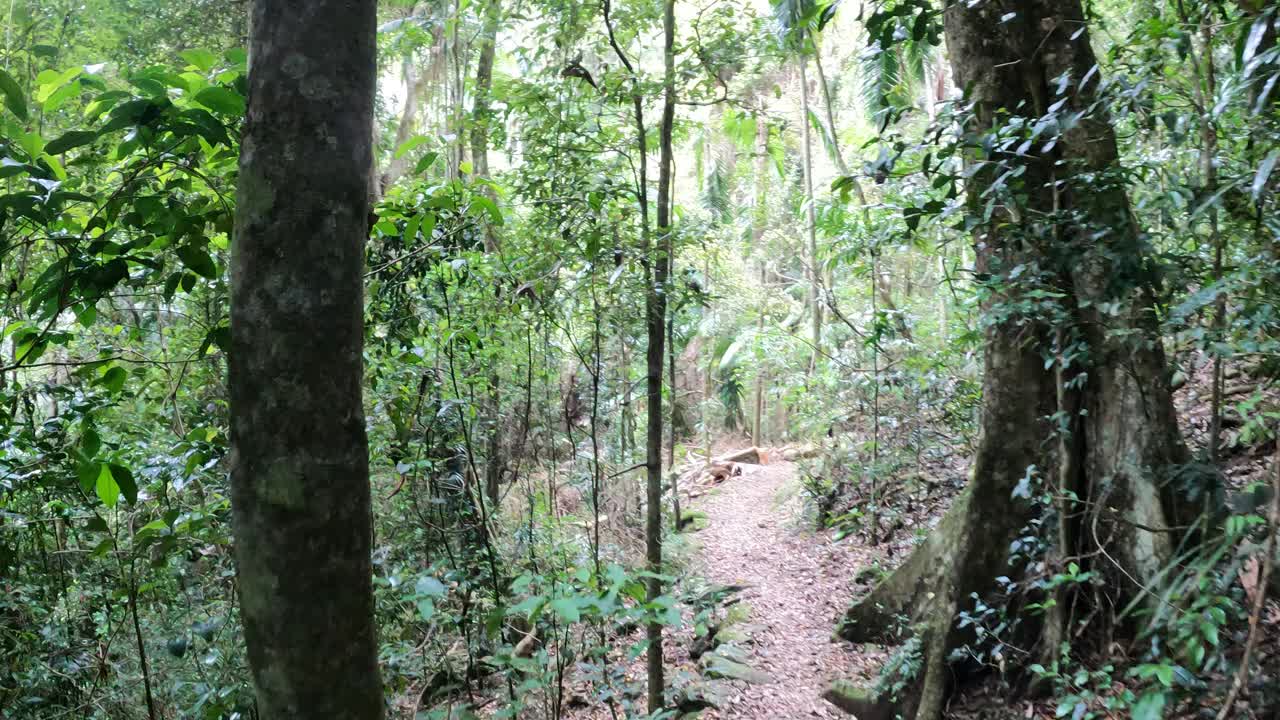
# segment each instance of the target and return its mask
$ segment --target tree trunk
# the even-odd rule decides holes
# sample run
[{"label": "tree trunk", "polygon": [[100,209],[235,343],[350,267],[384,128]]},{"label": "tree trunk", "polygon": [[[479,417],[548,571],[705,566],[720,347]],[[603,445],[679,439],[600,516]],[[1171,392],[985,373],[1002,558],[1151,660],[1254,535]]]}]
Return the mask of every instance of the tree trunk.
[{"label": "tree trunk", "polygon": [[[491,115],[491,97],[492,79],[496,50],[496,37],[501,21],[501,0],[486,0],[484,22],[479,39],[480,46],[475,76],[471,134],[472,161],[474,173],[477,178],[488,179],[490,174],[488,157]],[[485,252],[496,252],[497,241],[492,224],[485,222]],[[485,193],[492,199],[496,199],[493,190],[486,186]]]},{"label": "tree trunk", "polygon": [[[768,151],[769,125],[765,114],[761,112],[756,115],[757,126],[754,201],[752,216],[752,251],[757,256],[760,298],[757,313],[757,342],[763,337],[765,314],[767,304],[766,269],[763,240],[768,224]],[[751,430],[753,446],[759,446],[763,443],[762,422],[764,407],[764,392],[765,378],[762,369],[758,368],[756,372]],[[708,460],[710,457],[710,446],[708,442]]]},{"label": "tree trunk", "polygon": [[[680,529],[681,508],[679,496],[678,475],[675,470],[676,424],[678,411],[676,392],[677,388],[676,355],[674,336],[674,321],[677,310],[667,311],[666,328],[667,384],[670,396],[668,422],[667,467],[671,477],[672,509],[673,514],[672,523],[673,532],[679,533]],[[671,263],[668,263],[670,277]]]},{"label": "tree trunk", "polygon": [[[1185,503],[1163,483],[1171,466],[1185,458],[1175,419],[1142,246],[1116,165],[1118,150],[1109,120],[1095,104],[1096,65],[1079,0],[1001,0],[973,5],[953,4],[945,12],[946,39],[958,87],[966,87],[975,112],[965,134],[973,176],[967,188],[971,212],[982,213],[995,181],[1006,171],[1020,167],[1022,205],[997,204],[990,221],[975,227],[978,276],[989,280],[982,428],[969,485],[929,539],[901,567],[847,613],[839,633],[848,640],[885,642],[897,616],[907,615],[924,655],[924,675],[898,697],[865,697],[854,702],[868,718],[894,712],[919,720],[938,718],[950,678],[964,675],[946,671],[948,650],[973,640],[971,632],[954,626],[955,612],[967,609],[972,594],[987,598],[997,589],[996,576],[1017,577],[1023,565],[1010,556],[1011,543],[1049,509],[1036,505],[1037,483],[1073,490],[1088,501],[1078,525],[1087,525],[1090,547],[1056,548],[1050,562],[1072,556],[1111,579],[1114,593],[1132,598],[1143,592],[1136,583],[1154,583],[1171,555],[1171,533],[1163,531],[1198,509]],[[1003,123],[1004,113],[1022,114],[1029,127],[1060,108],[1081,118],[1046,152],[1044,138],[1030,154],[982,154],[981,136]],[[1008,316],[1027,291],[1049,289],[1063,296],[1053,327],[1043,313]],[[1073,358],[1066,365],[1045,364],[1044,358],[1058,356],[1064,341]],[[1061,542],[1055,523],[1044,523],[1050,545]],[[1061,76],[1072,78],[1065,97],[1055,91]],[[1077,389],[1059,394],[1059,373]],[[1047,421],[1057,413],[1065,425],[1065,434]],[[1018,279],[1029,270],[1037,280]],[[1033,641],[1035,628],[1023,627]]]},{"label": "tree trunk", "polygon": [[[496,38],[501,19],[501,0],[488,0],[485,7],[474,86],[474,102],[470,137],[474,176],[481,179],[488,179],[490,174],[488,161],[492,76],[496,47]],[[501,433],[501,399],[498,367],[495,359],[488,376],[489,388],[485,472],[485,491],[491,514],[498,511],[502,470],[505,462],[502,456]],[[498,248],[497,236],[492,222],[485,220],[484,225],[484,245],[487,253],[496,253]],[[487,184],[480,191],[496,203],[496,195]]]},{"label": "tree trunk", "polygon": [[418,114],[422,101],[422,95],[428,81],[428,74],[422,69],[414,70],[412,58],[405,58],[403,65],[403,75],[406,85],[406,93],[405,100],[398,123],[393,148],[393,156],[386,169],[377,180],[377,189],[379,198],[406,173],[412,161],[412,154],[406,153],[396,158],[395,153],[413,136],[417,122]]},{"label": "tree trunk", "polygon": [[384,702],[377,661],[371,558],[371,501],[362,395],[363,275],[372,156],[371,140],[375,79],[376,3],[371,0],[256,1],[253,6],[248,108],[241,157],[232,271],[232,347],[229,354],[232,458],[231,483],[239,591],[245,637],[261,717],[276,720],[327,718],[381,719]]},{"label": "tree trunk", "polygon": [[[649,571],[654,574],[647,581],[646,602],[653,602],[661,595],[661,583],[657,576],[662,570],[662,524],[661,513],[663,412],[662,399],[665,323],[669,293],[668,280],[673,248],[673,232],[671,222],[671,189],[674,161],[672,140],[675,104],[674,71],[674,0],[664,0],[664,76],[663,106],[659,137],[660,159],[657,199],[657,243],[648,256],[648,263],[652,270],[646,293],[647,352],[646,357],[648,418],[646,452],[647,478],[646,558]],[[647,626],[648,649],[647,653],[648,707],[650,714],[657,714],[664,706],[664,667],[661,624],[655,621]]]},{"label": "tree trunk", "polygon": [[[1204,197],[1212,197],[1218,192],[1218,134],[1212,106],[1217,100],[1215,61],[1213,54],[1213,29],[1208,8],[1204,8],[1200,20],[1200,50],[1192,55],[1195,71],[1193,96],[1200,112],[1201,132],[1200,162],[1201,190]],[[1221,443],[1223,411],[1223,358],[1221,350],[1214,350],[1212,370],[1210,424],[1207,441],[1207,458],[1211,465],[1218,462]],[[1208,224],[1209,242],[1213,249],[1212,280],[1215,285],[1220,285],[1223,278],[1223,267],[1226,239],[1219,229],[1218,203],[1209,203],[1206,214]],[[1214,302],[1211,335],[1213,344],[1224,343],[1227,317],[1227,294],[1220,290]],[[1184,22],[1188,22],[1183,4],[1179,3],[1178,8]]]},{"label": "tree trunk", "polygon": [[807,74],[807,58],[802,55],[798,63],[801,92],[801,113],[803,164],[806,217],[807,257],[809,280],[808,301],[811,313],[811,340],[812,348],[809,372],[815,372],[821,351],[822,311],[820,289],[820,268],[817,249],[816,228],[816,211],[813,184],[813,164],[810,119],[811,112]]},{"label": "tree trunk", "polygon": [[[648,151],[647,132],[643,109],[644,98],[635,67],[618,43],[611,15],[611,0],[603,0],[602,11],[610,45],[630,76],[632,87],[631,98],[637,137],[638,180],[636,190],[640,214],[640,232],[646,289],[645,308],[647,341],[646,360],[647,427],[646,432],[646,562],[653,575],[646,582],[646,597],[650,602],[661,595],[661,584],[657,577],[662,564],[661,477],[662,408],[661,399],[665,304],[665,293],[658,292],[660,282],[665,283],[666,262],[658,262],[651,238],[648,209]],[[672,164],[671,149],[671,127],[674,117],[674,0],[665,0],[664,27],[665,56],[664,109],[661,132],[662,156],[660,168],[659,209],[659,230],[669,229],[668,189]],[[664,705],[664,674],[661,624],[655,621],[647,624],[647,697],[651,715]],[[669,232],[663,234],[660,243],[665,246],[669,239]]]}]

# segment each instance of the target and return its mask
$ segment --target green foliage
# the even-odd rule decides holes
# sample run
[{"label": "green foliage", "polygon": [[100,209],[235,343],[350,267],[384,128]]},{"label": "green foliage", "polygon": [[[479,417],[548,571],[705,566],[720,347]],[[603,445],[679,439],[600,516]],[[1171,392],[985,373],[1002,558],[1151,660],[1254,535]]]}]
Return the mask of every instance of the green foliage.
[{"label": "green foliage", "polygon": [[[689,625],[700,638],[727,620],[723,588],[706,592],[675,563],[663,583],[684,583],[652,603],[644,602],[633,469],[641,457],[644,307],[654,219],[639,216],[639,197],[654,205],[653,172],[640,184],[633,93],[639,93],[651,155],[656,148],[658,4],[638,2],[594,3],[543,0],[505,9],[489,110],[469,115],[483,5],[386,4],[378,37],[381,64],[421,72],[420,114],[398,135],[406,92],[388,76],[378,103],[378,168],[405,162],[403,175],[380,191],[366,246],[366,412],[375,509],[377,615],[389,701],[420,700],[419,717],[441,717],[487,696],[500,717],[565,715],[571,683],[630,718],[647,714],[627,666],[645,650],[640,624]],[[227,302],[241,119],[246,110],[244,18],[238,3],[55,0],[9,4],[0,81],[0,346],[0,575],[0,716],[142,717],[144,664],[160,717],[247,718],[253,702],[233,588],[224,359],[231,348]],[[748,428],[759,398],[763,445],[820,444],[821,453],[803,463],[803,500],[838,541],[910,544],[929,532],[912,524],[954,496],[979,429],[983,335],[1003,327],[1055,329],[1053,341],[1025,334],[1073,391],[1087,386],[1094,361],[1062,277],[1082,253],[1054,231],[1078,221],[1069,210],[1020,219],[1011,214],[1036,190],[1016,157],[1053,151],[1082,119],[1081,109],[1058,105],[1006,116],[982,133],[960,87],[942,107],[927,107],[921,83],[948,71],[937,58],[943,8],[923,0],[874,1],[854,16],[825,1],[777,0],[766,18],[739,1],[680,7],[675,254],[668,287],[678,379],[667,398],[682,449]],[[1270,439],[1280,415],[1270,388],[1280,338],[1276,147],[1274,12],[1216,7],[1207,41],[1173,3],[1102,2],[1093,7],[1103,57],[1098,102],[1118,127],[1122,158],[1087,183],[1131,195],[1142,248],[1108,280],[1115,295],[1140,286],[1153,296],[1162,340],[1183,381],[1220,359],[1247,372],[1257,388],[1230,397],[1222,453],[1241,453]],[[1256,502],[1204,523],[1205,537],[1162,574],[1158,605],[1114,608],[1132,661],[1124,664],[1083,640],[1039,648],[1034,629],[1071,599],[1104,597],[1111,571],[1104,559],[1058,546],[1058,515],[1092,513],[1094,500],[1057,492],[1050,469],[1029,467],[1013,498],[1042,512],[1016,539],[1012,564],[991,597],[970,597],[954,621],[973,637],[959,657],[1018,687],[1023,669],[1053,692],[1057,717],[1167,717],[1231,672],[1246,599],[1233,580],[1259,549],[1265,521]],[[970,231],[993,220],[1024,244],[1050,246],[1039,260],[974,264]],[[799,116],[794,58],[823,52],[836,127],[817,106]],[[797,148],[804,122],[818,131],[830,159],[844,151],[851,175],[816,162],[817,197],[805,194]],[[922,668],[918,639],[896,652],[879,689],[900,693]],[[1198,113],[1196,62],[1216,61],[1220,84]],[[1169,472],[1180,484],[1220,472],[1205,455]],[[477,127],[488,132],[490,176],[478,177],[470,142]],[[1215,188],[1202,175],[1205,130],[1217,132]],[[802,233],[809,202],[817,215],[819,257],[808,258]],[[1074,418],[1059,413],[1046,443],[1069,437]],[[961,195],[981,179],[987,189],[971,207]],[[822,317],[818,349],[806,331],[815,314]],[[823,296],[806,297],[815,274]]]}]

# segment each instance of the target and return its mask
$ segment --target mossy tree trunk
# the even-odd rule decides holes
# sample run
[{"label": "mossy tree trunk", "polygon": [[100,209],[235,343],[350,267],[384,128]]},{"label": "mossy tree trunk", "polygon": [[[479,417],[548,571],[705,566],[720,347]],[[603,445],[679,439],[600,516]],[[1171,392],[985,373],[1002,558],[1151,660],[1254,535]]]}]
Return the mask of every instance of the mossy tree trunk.
[{"label": "mossy tree trunk", "polygon": [[372,0],[258,0],[253,5],[248,104],[241,158],[232,269],[230,380],[233,515],[239,590],[245,638],[261,717],[268,720],[381,719],[385,706],[377,661],[371,557],[371,497],[362,395],[363,291],[364,246],[368,228],[375,67],[376,3]]},{"label": "mossy tree trunk", "polygon": [[[1174,536],[1168,529],[1200,511],[1167,481],[1185,455],[1174,414],[1165,360],[1156,326],[1146,248],[1130,212],[1112,127],[1096,93],[1100,79],[1079,0],[993,0],[949,5],[944,16],[946,40],[957,84],[965,89],[973,110],[965,131],[966,160],[973,172],[965,190],[975,224],[976,275],[985,281],[985,367],[982,430],[968,486],[930,537],[902,566],[848,612],[838,631],[846,640],[889,643],[914,634],[924,662],[909,687],[895,697],[870,695],[844,703],[863,717],[938,718],[950,684],[965,668],[948,666],[951,651],[973,641],[972,630],[957,627],[956,613],[973,608],[973,594],[990,600],[1003,591],[996,578],[1018,577],[1026,558],[1011,556],[1011,546],[1041,519],[1052,563],[1072,558],[1115,580],[1108,586],[1121,603],[1141,593],[1171,559]],[[1026,129],[1050,122],[1066,128],[1051,144],[1052,130],[1018,151],[1019,141],[990,141],[1021,121]],[[1067,523],[1048,522],[1056,505],[1042,498],[1065,491],[1082,499]],[[1048,621],[1023,612],[1022,640],[1033,641]]]}]

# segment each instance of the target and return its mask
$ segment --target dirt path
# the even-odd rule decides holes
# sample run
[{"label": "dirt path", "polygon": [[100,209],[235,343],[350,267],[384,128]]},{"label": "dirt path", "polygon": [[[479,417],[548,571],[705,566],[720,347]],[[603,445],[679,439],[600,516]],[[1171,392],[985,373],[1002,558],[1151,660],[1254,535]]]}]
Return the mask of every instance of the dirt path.
[{"label": "dirt path", "polygon": [[856,667],[870,659],[856,657],[849,645],[831,641],[833,622],[849,604],[851,580],[857,569],[871,562],[869,554],[852,542],[834,544],[829,537],[806,531],[800,515],[799,488],[795,466],[785,461],[763,466],[744,465],[744,475],[730,479],[694,501],[694,508],[707,514],[708,526],[696,534],[698,571],[712,583],[750,585],[741,597],[748,614],[742,629],[750,639],[743,646],[749,653],[748,664],[773,676],[771,684],[734,683],[736,691],[720,709],[708,712],[704,717],[745,719],[832,718],[849,717],[819,697],[830,680],[861,674]]}]

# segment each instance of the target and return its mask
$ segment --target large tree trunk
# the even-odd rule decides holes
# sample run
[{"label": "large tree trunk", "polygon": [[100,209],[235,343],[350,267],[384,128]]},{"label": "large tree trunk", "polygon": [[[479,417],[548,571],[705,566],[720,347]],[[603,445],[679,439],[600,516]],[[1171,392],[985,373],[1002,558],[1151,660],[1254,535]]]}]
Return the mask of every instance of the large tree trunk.
[{"label": "large tree trunk", "polygon": [[242,148],[232,269],[232,343],[230,365],[233,517],[241,610],[260,716],[272,720],[333,718],[382,719],[384,699],[378,668],[371,566],[371,502],[362,394],[363,260],[372,159],[371,140],[375,78],[375,2],[371,0],[258,0],[253,6],[248,111]]},{"label": "large tree trunk", "polygon": [[[982,431],[968,487],[924,545],[843,619],[839,633],[853,641],[894,642],[886,633],[904,615],[924,654],[924,668],[910,688],[894,697],[845,698],[843,704],[867,719],[894,715],[927,720],[938,718],[953,673],[947,670],[948,651],[974,639],[969,631],[957,628],[953,617],[972,603],[971,596],[992,597],[999,576],[1018,577],[1022,567],[1010,558],[1010,544],[1050,509],[1036,503],[1038,481],[1088,500],[1075,523],[1043,523],[1053,563],[1072,555],[1112,579],[1115,594],[1132,597],[1142,592],[1136,582],[1155,582],[1172,555],[1169,528],[1200,510],[1181,503],[1165,481],[1171,466],[1184,459],[1155,318],[1142,238],[1132,219],[1120,174],[1114,133],[1093,92],[1099,79],[1079,0],[994,0],[978,4],[954,3],[945,12],[946,39],[958,86],[967,87],[974,114],[966,132],[973,175],[967,189],[971,211],[980,218],[996,180],[1015,167],[1022,173],[987,221],[974,228],[979,277],[989,278]],[[982,152],[981,136],[1019,114],[1030,128],[1043,117],[1074,112],[1082,116],[1048,151],[1045,136],[1027,153]],[[1034,290],[1049,290],[1063,297],[1058,305],[1023,314],[1015,305],[1035,299]],[[1023,631],[1035,638],[1034,619],[1027,613]],[[1061,96],[1056,79],[1065,75],[1072,80]],[[1062,427],[1050,423],[1056,412]]]}]

